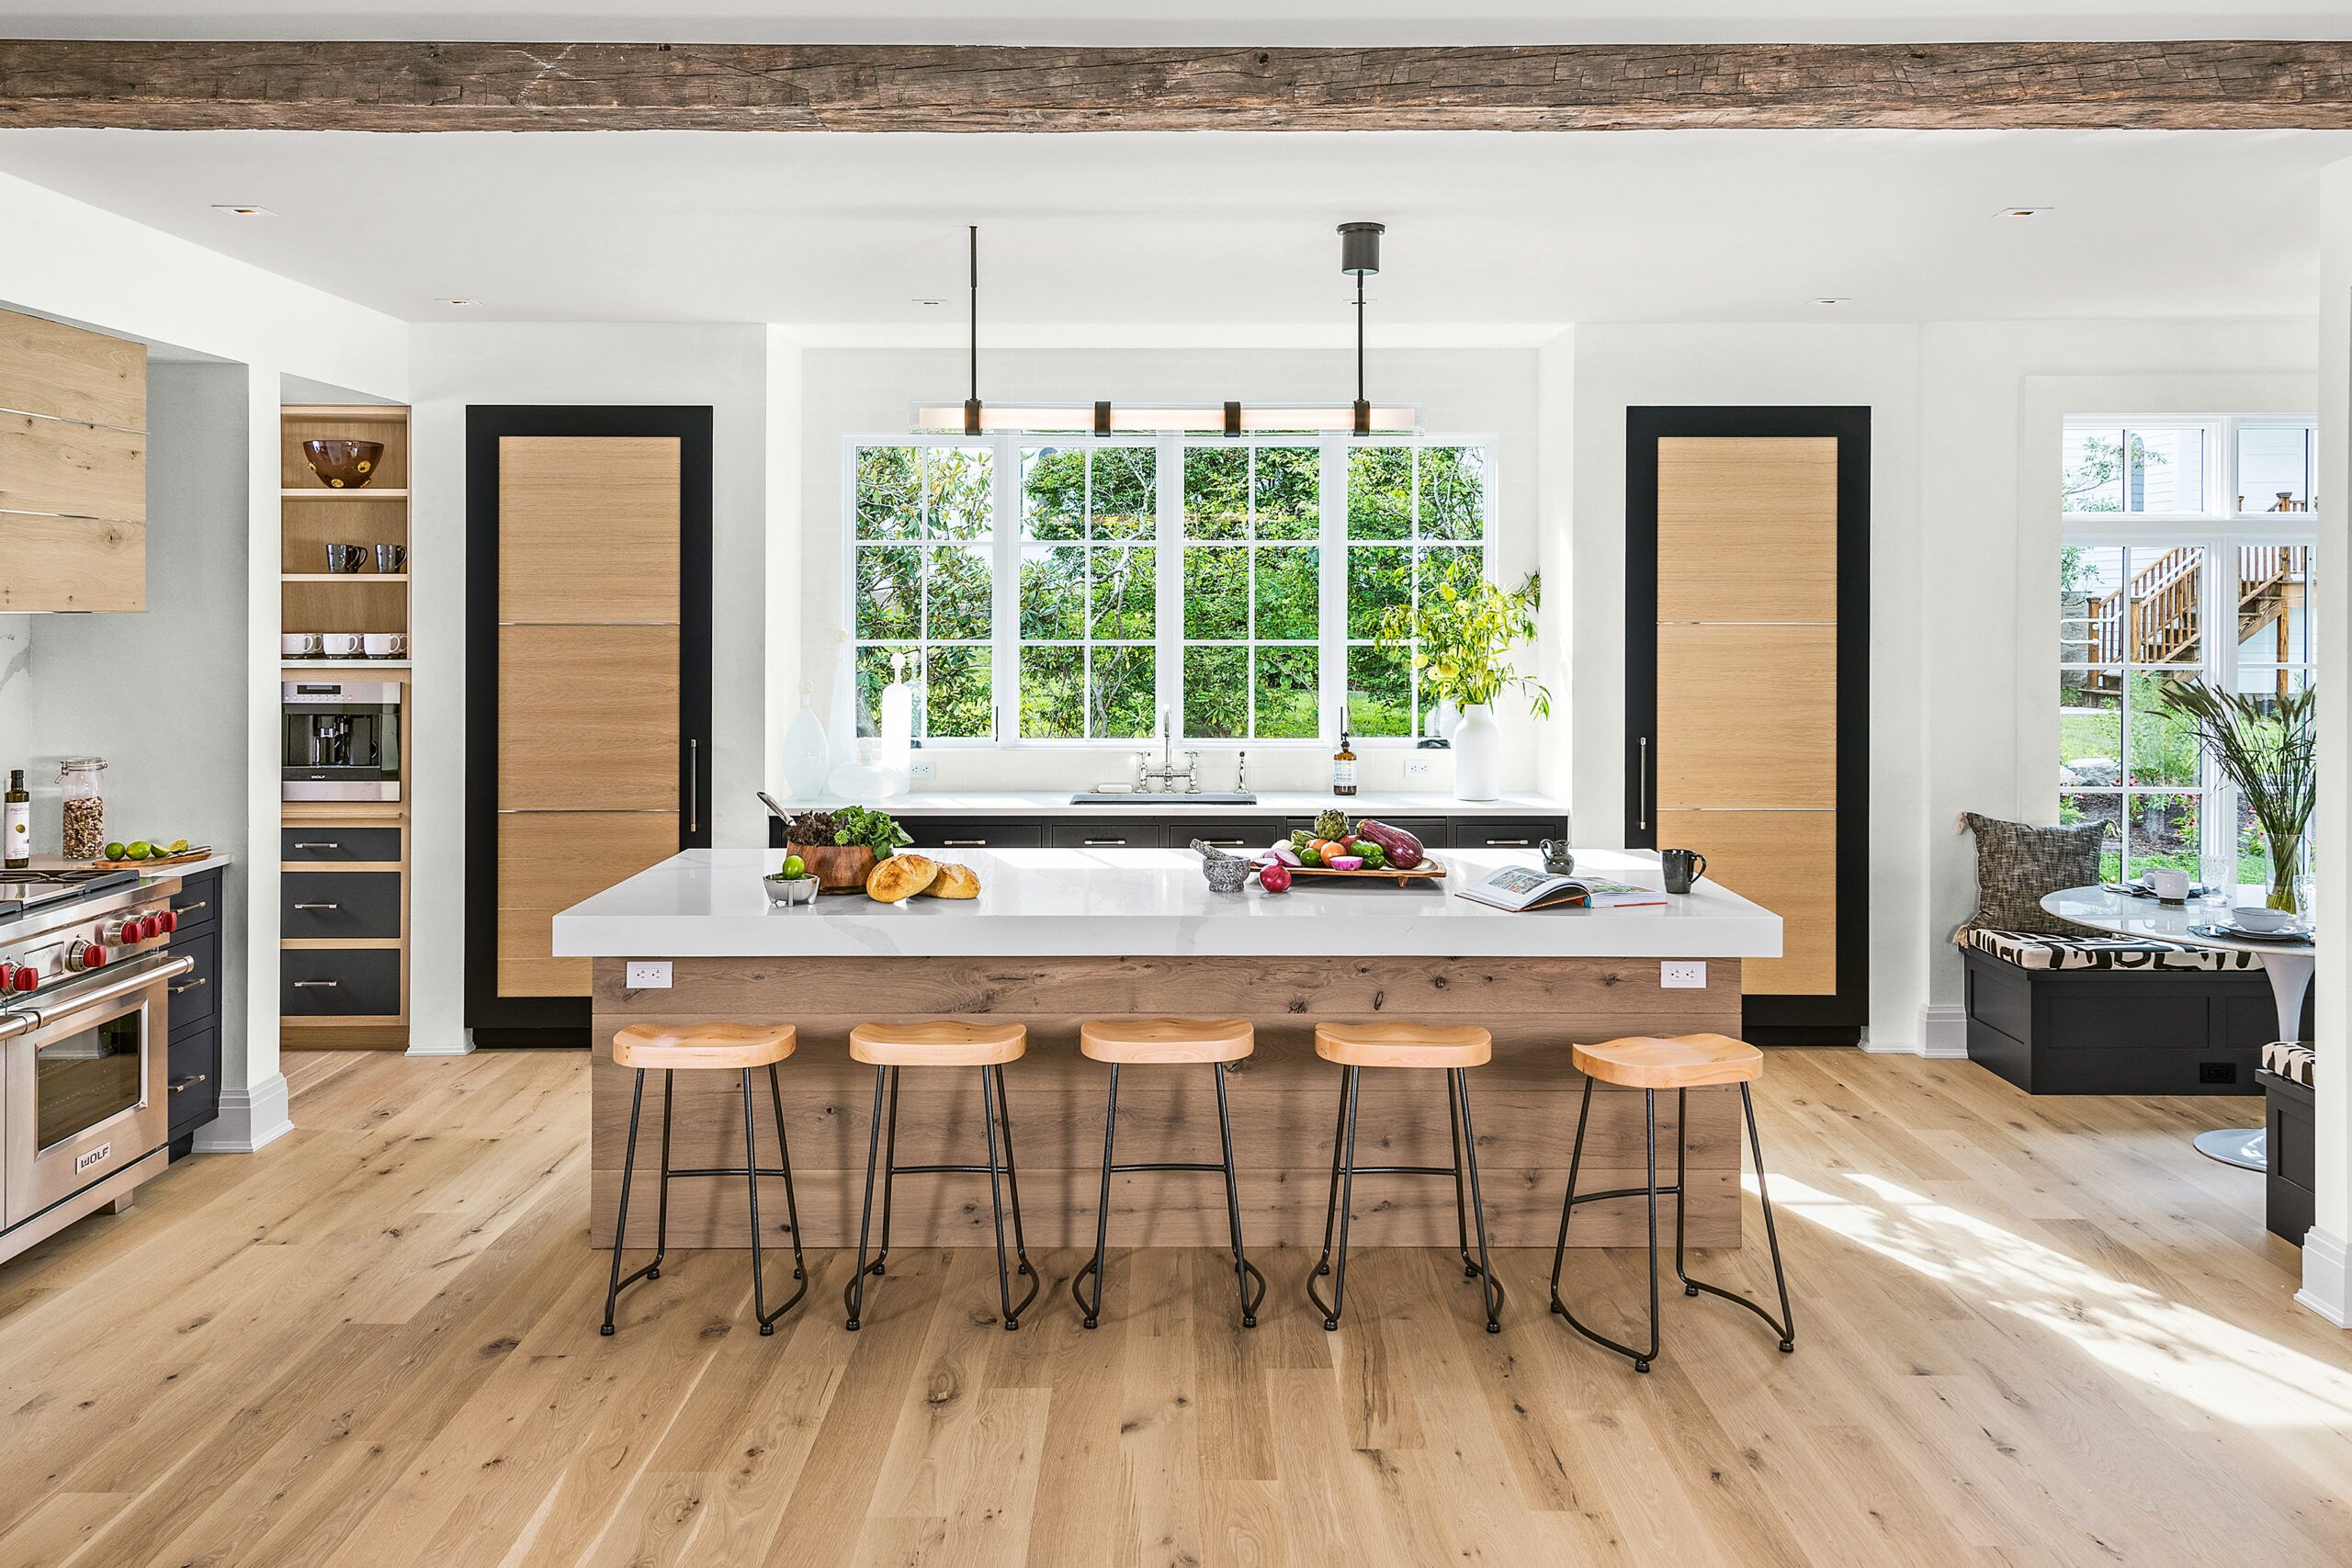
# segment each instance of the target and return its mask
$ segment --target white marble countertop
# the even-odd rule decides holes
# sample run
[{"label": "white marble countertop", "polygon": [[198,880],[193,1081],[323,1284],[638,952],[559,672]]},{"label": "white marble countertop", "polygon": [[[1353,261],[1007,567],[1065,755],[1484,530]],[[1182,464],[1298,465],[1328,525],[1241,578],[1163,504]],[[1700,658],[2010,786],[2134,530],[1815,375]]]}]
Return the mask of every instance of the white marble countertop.
[{"label": "white marble countertop", "polygon": [[1258,791],[1255,805],[1200,801],[1181,792],[1139,794],[1120,802],[1072,805],[1069,789],[1062,790],[915,792],[872,801],[856,802],[829,797],[813,800],[777,799],[787,810],[831,809],[853,804],[870,805],[898,817],[967,816],[971,817],[1095,814],[1245,816],[1250,815],[1308,816],[1326,808],[1340,808],[1355,818],[1386,815],[1407,818],[1445,816],[1565,816],[1566,802],[1534,792],[1505,792],[1494,801],[1471,802],[1440,791],[1365,792],[1343,798],[1323,791]]},{"label": "white marble countertop", "polygon": [[[1781,919],[1711,880],[1659,906],[1509,913],[1454,896],[1453,889],[1503,866],[1533,864],[1530,852],[1449,851],[1441,854],[1451,874],[1445,886],[1298,882],[1288,894],[1212,894],[1192,851],[1154,849],[973,851],[958,857],[980,876],[981,894],[969,902],[921,898],[887,906],[856,895],[828,896],[805,908],[770,908],[760,880],[779,863],[773,849],[688,850],[553,917],[554,955],[655,958],[720,956],[1374,956],[1726,958],[1779,956]],[[1578,870],[1652,887],[1659,886],[1657,856],[1647,852],[1579,852]]]}]

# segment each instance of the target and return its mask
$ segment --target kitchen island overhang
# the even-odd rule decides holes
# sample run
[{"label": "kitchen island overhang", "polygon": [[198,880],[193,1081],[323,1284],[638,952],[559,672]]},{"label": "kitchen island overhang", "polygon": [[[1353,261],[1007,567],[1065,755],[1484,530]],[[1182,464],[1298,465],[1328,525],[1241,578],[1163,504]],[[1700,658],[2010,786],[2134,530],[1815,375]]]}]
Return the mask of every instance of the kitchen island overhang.
[{"label": "kitchen island overhang", "polygon": [[[554,953],[594,959],[592,1231],[609,1246],[633,1075],[611,1066],[610,1038],[622,1025],[724,1019],[795,1024],[799,1050],[779,1071],[806,1246],[854,1244],[874,1074],[847,1057],[848,1030],[865,1021],[990,1016],[1028,1025],[1029,1054],[1006,1071],[1027,1233],[1041,1247],[1091,1244],[1097,1204],[1106,1074],[1075,1047],[1081,1019],[1122,1015],[1243,1016],[1256,1026],[1257,1053],[1228,1072],[1242,1204],[1253,1247],[1320,1242],[1340,1074],[1312,1051],[1317,1020],[1388,1017],[1478,1024],[1494,1033],[1494,1061],[1470,1074],[1490,1225],[1498,1246],[1547,1246],[1554,1235],[1583,1080],[1569,1063],[1569,1044],[1630,1034],[1740,1032],[1739,959],[1779,955],[1780,918],[1713,882],[1659,907],[1510,915],[1453,896],[1453,888],[1524,855],[1448,851],[1451,886],[1303,885],[1283,896],[1212,894],[1188,850],[973,851],[980,897],[883,906],[854,895],[771,910],[759,880],[778,857],[767,849],[684,852],[555,917]],[[1215,1082],[1200,1068],[1135,1071],[1120,1086],[1122,1157],[1188,1160],[1216,1147]],[[1740,1167],[1736,1096],[1726,1089],[1691,1094],[1687,1172],[1692,1245],[1737,1245]],[[1222,1246],[1225,1196],[1216,1179],[1146,1171],[1114,1183],[1114,1221],[1122,1245]],[[1364,1075],[1362,1126],[1386,1163],[1451,1163],[1442,1077],[1390,1070]],[[983,1133],[978,1075],[933,1069],[906,1074],[901,1097],[901,1161],[975,1158]],[[1368,1246],[1450,1244],[1456,1225],[1450,1183],[1366,1179],[1357,1182],[1357,1234]],[[712,1168],[742,1162],[740,1089],[729,1074],[679,1076],[673,1165]],[[1640,1096],[1604,1089],[1596,1095],[1583,1186],[1640,1186],[1645,1168]],[[958,1182],[933,1199],[910,1191],[898,1214],[900,1245],[987,1246],[991,1239],[985,1183]],[[741,1183],[681,1180],[670,1194],[670,1242],[685,1247],[745,1245],[748,1219]],[[1584,1245],[1632,1245],[1645,1233],[1637,1200],[1580,1212],[1574,1239]],[[1656,886],[1655,856],[1601,852],[1582,856],[1584,870]],[[629,987],[629,961],[668,961],[669,987]],[[1661,1099],[1658,1161],[1670,1180],[1676,1107]],[[1666,960],[1704,962],[1701,985],[1666,987]],[[636,1205],[630,1240],[651,1244],[654,1208]],[[639,1142],[639,1179],[658,1169],[658,1145]],[[774,1204],[762,1207],[774,1239],[783,1235]]]}]

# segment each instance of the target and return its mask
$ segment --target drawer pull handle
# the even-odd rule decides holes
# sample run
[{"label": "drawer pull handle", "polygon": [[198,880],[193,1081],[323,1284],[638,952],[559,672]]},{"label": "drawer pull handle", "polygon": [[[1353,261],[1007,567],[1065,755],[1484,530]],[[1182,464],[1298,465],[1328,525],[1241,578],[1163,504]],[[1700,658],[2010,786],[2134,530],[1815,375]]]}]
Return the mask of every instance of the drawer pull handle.
[{"label": "drawer pull handle", "polygon": [[986,847],[989,841],[984,839],[945,839],[942,840],[942,847]]},{"label": "drawer pull handle", "polygon": [[1122,839],[1087,839],[1082,840],[1081,847],[1125,847],[1127,840]]},{"label": "drawer pull handle", "polygon": [[291,907],[298,911],[332,911],[339,909],[339,905],[335,903],[307,903],[298,902]]},{"label": "drawer pull handle", "polygon": [[1233,839],[1205,840],[1200,840],[1212,847],[1224,848],[1241,847],[1245,842],[1243,839],[1235,838]]},{"label": "drawer pull handle", "polygon": [[312,842],[296,841],[293,846],[296,850],[311,851],[328,851],[338,850],[342,847],[338,841],[318,841]]},{"label": "drawer pull handle", "polygon": [[333,980],[299,980],[291,983],[295,988],[338,988],[339,983]]},{"label": "drawer pull handle", "polygon": [[189,904],[173,906],[174,911],[180,914],[193,914],[209,908],[209,900],[199,900]]},{"label": "drawer pull handle", "polygon": [[208,979],[200,977],[186,984],[170,987],[170,995],[178,996],[200,987],[208,984]]},{"label": "drawer pull handle", "polygon": [[1524,838],[1503,839],[1490,838],[1484,841],[1486,847],[1528,847],[1531,841]]},{"label": "drawer pull handle", "polygon": [[207,1081],[207,1074],[195,1074],[187,1077],[173,1080],[169,1086],[172,1092],[177,1093]]}]

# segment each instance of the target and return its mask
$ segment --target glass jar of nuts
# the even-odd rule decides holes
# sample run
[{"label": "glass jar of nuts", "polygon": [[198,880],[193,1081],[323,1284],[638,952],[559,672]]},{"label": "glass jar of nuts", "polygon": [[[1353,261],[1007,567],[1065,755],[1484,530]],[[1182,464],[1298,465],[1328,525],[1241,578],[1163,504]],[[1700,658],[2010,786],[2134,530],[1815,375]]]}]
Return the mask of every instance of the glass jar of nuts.
[{"label": "glass jar of nuts", "polygon": [[62,797],[62,855],[70,861],[93,861],[102,858],[106,843],[104,798],[99,775],[108,765],[103,758],[85,757],[61,759],[59,776]]}]

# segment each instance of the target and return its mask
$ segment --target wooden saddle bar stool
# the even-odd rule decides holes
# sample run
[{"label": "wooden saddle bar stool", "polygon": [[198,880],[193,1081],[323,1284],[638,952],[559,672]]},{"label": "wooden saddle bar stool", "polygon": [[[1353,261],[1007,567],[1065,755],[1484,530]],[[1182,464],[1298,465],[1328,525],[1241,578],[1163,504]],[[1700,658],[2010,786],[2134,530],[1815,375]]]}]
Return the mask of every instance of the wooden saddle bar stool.
[{"label": "wooden saddle bar stool", "polygon": [[[1705,1033],[1673,1037],[1630,1037],[1573,1048],[1573,1064],[1587,1077],[1551,1277],[1551,1308],[1584,1337],[1633,1360],[1636,1372],[1647,1373],[1660,1352],[1657,1200],[1663,1191],[1675,1196],[1675,1270],[1688,1298],[1709,1293],[1751,1310],[1776,1332],[1781,1352],[1793,1352],[1793,1322],[1749,1087],[1762,1070],[1762,1053],[1751,1043],[1724,1036]],[[1779,1320],[1746,1296],[1691,1278],[1684,1263],[1684,1235],[1688,1089],[1737,1083],[1758,1181],[1781,1312]],[[1571,1213],[1577,1204],[1646,1195],[1648,1213],[1649,1344],[1645,1351],[1597,1333],[1577,1319],[1559,1293]],[[1578,1167],[1596,1080],[1643,1091],[1645,1099],[1646,1186],[1581,1194],[1577,1190]],[[1657,1093],[1674,1089],[1678,1120],[1674,1185],[1666,1189],[1657,1185],[1656,1111]]]},{"label": "wooden saddle bar stool", "polygon": [[[1102,1308],[1113,1175],[1118,1172],[1222,1172],[1225,1183],[1230,1240],[1243,1327],[1253,1327],[1267,1287],[1261,1272],[1245,1257],[1226,1077],[1231,1064],[1248,1057],[1254,1052],[1254,1032],[1248,1021],[1137,1017],[1082,1021],[1079,1039],[1083,1055],[1110,1065],[1096,1247],[1092,1258],[1071,1280],[1071,1291],[1088,1329],[1096,1328]],[[1216,1077],[1222,1162],[1114,1162],[1115,1115],[1121,1066],[1128,1065],[1207,1065]],[[1093,1287],[1091,1300],[1083,1287],[1091,1275]]]},{"label": "wooden saddle bar stool", "polygon": [[[617,1032],[613,1040],[613,1062],[635,1072],[610,1274],[601,1335],[613,1336],[619,1291],[641,1280],[657,1280],[665,1256],[669,1183],[674,1178],[741,1177],[747,1180],[754,1311],[762,1335],[772,1335],[775,1322],[801,1300],[808,1287],[776,1064],[793,1055],[797,1040],[794,1026],[711,1021],[665,1027],[632,1024]],[[680,1070],[734,1070],[740,1073],[746,1151],[744,1167],[672,1168],[671,1156],[674,1073]],[[639,1129],[647,1072],[662,1073],[660,1189],[655,1253],[650,1262],[623,1279],[621,1272]],[[765,1309],[758,1181],[763,1177],[783,1179],[797,1290],[772,1312]],[[765,1066],[779,1150],[777,1168],[759,1167],[753,1105],[752,1071]]]},{"label": "wooden saddle bar stool", "polygon": [[[1343,1305],[1352,1181],[1356,1174],[1452,1177],[1455,1188],[1459,1250],[1466,1278],[1480,1280],[1487,1332],[1499,1333],[1503,1290],[1490,1268],[1470,1111],[1466,1069],[1486,1064],[1491,1057],[1491,1034],[1482,1028],[1383,1021],[1367,1023],[1317,1023],[1315,1039],[1317,1055],[1343,1066],[1326,1231],[1321,1257],[1306,1287],[1308,1299],[1322,1313],[1326,1330],[1337,1330]],[[1442,1070],[1447,1076],[1453,1166],[1358,1166],[1354,1158],[1360,1074],[1366,1067]],[[1332,1295],[1328,1304],[1317,1292],[1315,1276],[1332,1276]],[[1475,1261],[1469,1252],[1474,1224],[1478,1252]],[[1334,1224],[1338,1232],[1336,1260],[1333,1248]]]},{"label": "wooden saddle bar stool", "polygon": [[[1019,1315],[1037,1296],[1040,1280],[1025,1253],[1003,1073],[1004,1064],[1020,1059],[1025,1052],[1026,1028],[1017,1023],[930,1020],[906,1023],[863,1023],[851,1031],[851,1057],[874,1066],[876,1070],[857,1267],[843,1292],[848,1330],[860,1328],[867,1278],[884,1275],[889,1248],[893,1181],[898,1174],[988,1174],[990,1183],[1002,1325],[1007,1331],[1018,1328]],[[899,1073],[906,1066],[977,1068],[980,1074],[987,1136],[988,1163],[900,1165],[895,1152]],[[882,1223],[878,1250],[868,1247],[877,1168],[882,1180]],[[1005,1245],[1006,1194],[1009,1190],[1017,1270],[1009,1269]],[[1012,1272],[1030,1278],[1029,1291],[1017,1304],[1010,1295]]]}]

